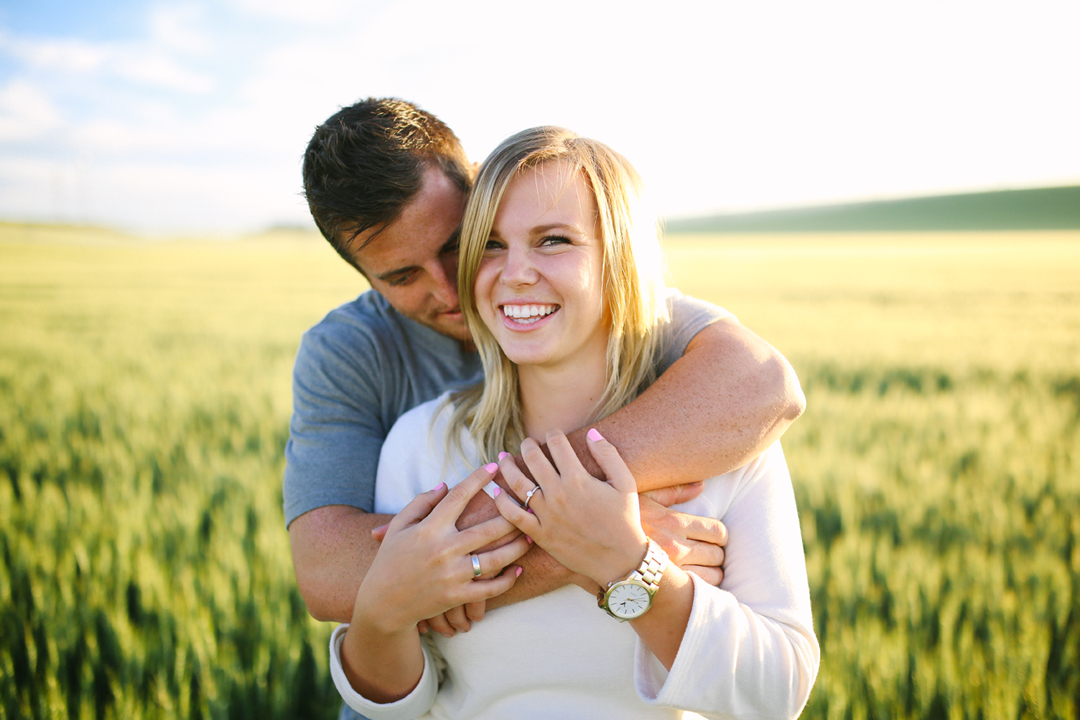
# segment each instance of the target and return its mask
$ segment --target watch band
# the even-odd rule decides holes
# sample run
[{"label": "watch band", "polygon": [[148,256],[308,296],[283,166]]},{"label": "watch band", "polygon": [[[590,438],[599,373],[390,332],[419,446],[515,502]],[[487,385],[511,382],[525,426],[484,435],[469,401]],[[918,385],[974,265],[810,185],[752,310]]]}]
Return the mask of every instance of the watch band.
[{"label": "watch band", "polygon": [[652,538],[647,538],[648,543],[646,555],[637,569],[630,573],[624,580],[610,582],[606,588],[602,588],[598,593],[598,606],[621,621],[626,618],[619,618],[608,606],[607,601],[613,588],[617,585],[631,583],[644,586],[648,594],[650,607],[653,596],[658,590],[664,569],[668,561],[668,555]]}]

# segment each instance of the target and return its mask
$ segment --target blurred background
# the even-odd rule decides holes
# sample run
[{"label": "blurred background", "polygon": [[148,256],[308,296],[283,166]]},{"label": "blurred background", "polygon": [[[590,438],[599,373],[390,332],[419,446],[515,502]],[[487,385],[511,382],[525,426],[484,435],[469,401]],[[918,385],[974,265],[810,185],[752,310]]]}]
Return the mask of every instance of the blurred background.
[{"label": "blurred background", "polygon": [[290,370],[302,332],[367,286],[315,232],[300,193],[300,158],[313,128],[341,106],[370,95],[400,95],[447,120],[476,161],[512,132],[537,124],[558,123],[605,141],[636,163],[667,222],[665,245],[675,286],[729,309],[793,362],[809,407],[783,438],[799,507],[822,664],[805,718],[1080,718],[1080,125],[1080,6],[1073,2],[739,3],[547,2],[543,4],[233,0],[179,2],[0,0],[0,718],[334,718],[340,704],[326,669],[329,626],[312,621],[295,586],[282,510],[281,482],[291,406]]},{"label": "blurred background", "polygon": [[556,123],[605,141],[629,157],[650,182],[660,213],[669,218],[757,209],[964,191],[1080,184],[1080,102],[1077,98],[1080,8],[1068,0],[1053,2],[773,3],[685,2],[661,9],[655,3],[551,1],[541,6],[483,0],[460,6],[431,1],[161,0],[4,0],[0,13],[0,217],[103,225],[141,232],[248,232],[309,222],[299,191],[299,159],[313,128],[340,107],[366,96],[398,96],[416,102],[454,127],[472,158],[480,161],[501,139],[524,127]]}]

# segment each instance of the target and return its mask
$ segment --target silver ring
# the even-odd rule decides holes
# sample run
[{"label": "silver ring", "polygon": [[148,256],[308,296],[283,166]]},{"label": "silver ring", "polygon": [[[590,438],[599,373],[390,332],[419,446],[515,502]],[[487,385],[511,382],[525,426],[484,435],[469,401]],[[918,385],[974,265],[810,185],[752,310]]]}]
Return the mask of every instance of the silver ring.
[{"label": "silver ring", "polygon": [[537,485],[528,492],[525,499],[523,506],[524,510],[528,510],[531,499],[535,493],[542,489]]},{"label": "silver ring", "polygon": [[481,567],[479,559],[477,555],[471,555],[474,578],[475,579],[481,578],[482,572]]}]

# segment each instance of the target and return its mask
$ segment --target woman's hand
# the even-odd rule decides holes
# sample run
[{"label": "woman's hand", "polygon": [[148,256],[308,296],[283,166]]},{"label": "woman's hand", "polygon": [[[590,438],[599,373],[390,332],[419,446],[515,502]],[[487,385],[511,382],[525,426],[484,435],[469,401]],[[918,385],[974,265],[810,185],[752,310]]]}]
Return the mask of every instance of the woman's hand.
[{"label": "woman's hand", "polygon": [[[489,482],[498,467],[493,463],[476,471],[449,491],[444,484],[415,498],[390,523],[378,552],[358,591],[352,623],[367,626],[384,633],[392,633],[416,626],[420,621],[440,615],[452,608],[482,601],[503,593],[513,585],[518,573],[503,570],[528,550],[529,542],[523,535],[503,546],[484,552],[476,552],[515,529],[503,518],[497,517],[459,532],[454,525],[470,499]],[[473,555],[478,558],[483,579],[475,579]]]},{"label": "woman's hand", "polygon": [[602,587],[615,580],[620,580],[637,568],[646,552],[647,540],[642,528],[635,481],[616,449],[594,430],[589,431],[589,450],[609,480],[604,483],[585,471],[564,434],[555,429],[547,435],[547,446],[554,462],[550,462],[534,439],[528,439],[521,445],[521,454],[536,483],[526,478],[510,457],[502,460],[501,471],[513,492],[523,499],[533,491],[526,511],[505,493],[496,495],[496,504],[501,514],[571,571],[584,575]]}]

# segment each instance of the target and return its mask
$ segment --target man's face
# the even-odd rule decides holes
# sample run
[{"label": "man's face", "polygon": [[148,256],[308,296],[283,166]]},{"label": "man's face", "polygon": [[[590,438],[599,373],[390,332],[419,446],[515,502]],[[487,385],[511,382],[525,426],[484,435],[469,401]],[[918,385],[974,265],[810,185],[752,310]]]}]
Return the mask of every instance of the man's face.
[{"label": "man's face", "polygon": [[470,340],[460,309],[457,288],[458,235],[467,196],[438,168],[429,168],[425,172],[420,191],[405,207],[400,216],[391,224],[366,230],[356,237],[350,245],[353,260],[363,271],[373,288],[385,297],[402,314],[443,334],[465,342]]}]

